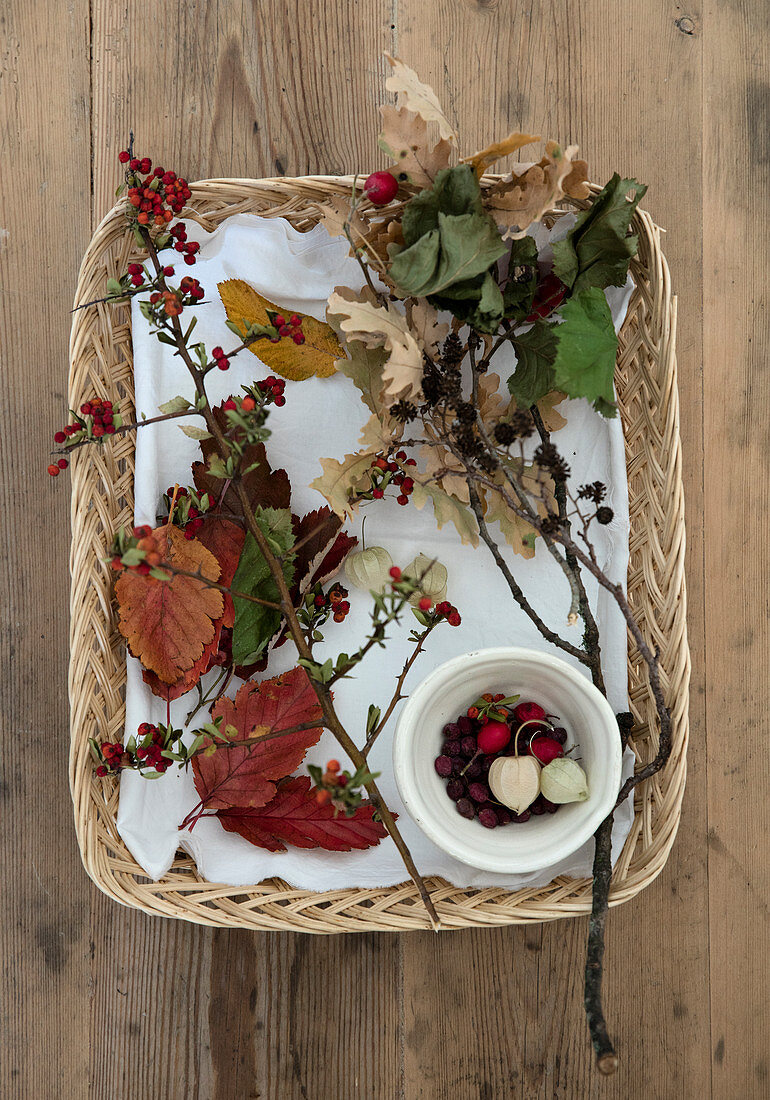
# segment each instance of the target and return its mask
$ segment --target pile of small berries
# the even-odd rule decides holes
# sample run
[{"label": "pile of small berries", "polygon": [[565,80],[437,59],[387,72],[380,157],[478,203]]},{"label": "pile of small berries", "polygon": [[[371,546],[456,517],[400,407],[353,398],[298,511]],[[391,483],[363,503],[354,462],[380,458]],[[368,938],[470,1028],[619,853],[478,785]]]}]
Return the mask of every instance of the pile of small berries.
[{"label": "pile of small berries", "polygon": [[139,224],[161,226],[170,221],[175,213],[180,214],[191,194],[187,181],[160,166],[153,170],[151,158],[133,158],[127,149],[119,153],[118,158],[121,164],[127,165],[128,201],[136,211],[136,219]]},{"label": "pile of small berries", "polygon": [[[543,707],[531,701],[510,705],[514,697],[507,699],[501,694],[484,693],[464,714],[443,728],[444,745],[433,763],[437,774],[445,780],[448,797],[455,803],[458,813],[469,820],[478,817],[479,823],[488,828],[527,821],[533,815],[558,812],[559,806],[539,795],[528,809],[517,815],[495,800],[488,785],[487,778],[492,763],[498,756],[510,756],[516,753],[532,755],[544,766],[563,754],[568,735],[565,728],[552,726]],[[518,743],[515,735],[520,732]]]},{"label": "pile of small berries", "polygon": [[225,372],[230,366],[230,361],[224,352],[221,346],[215,346],[212,350],[212,357],[218,369]]},{"label": "pile of small berries", "polygon": [[[191,277],[185,276],[181,281],[179,290],[165,289],[154,291],[150,296],[149,301],[153,309],[153,313],[159,321],[163,315],[171,317],[179,316],[185,306],[197,304],[203,298],[205,293],[199,281]],[[173,268],[165,268],[169,270],[173,272]]]},{"label": "pile of small berries", "polygon": [[324,594],[322,592],[314,597],[314,605],[316,609],[331,612],[335,623],[343,622],[350,610],[350,604],[347,598],[349,594],[347,589],[337,582]]},{"label": "pile of small berries", "polygon": [[305,343],[305,337],[302,331],[302,318],[296,314],[292,314],[288,319],[282,314],[272,314],[269,310],[268,315],[271,323],[277,330],[277,335],[270,338],[272,343],[277,343],[281,338],[290,337],[297,346],[301,345]]},{"label": "pile of small berries", "polygon": [[[347,598],[349,594],[347,589],[336,581],[325,594],[319,581],[305,594],[302,604],[297,610],[299,620],[304,630],[313,633],[332,616],[335,623],[342,623],[350,612],[350,604]],[[320,640],[320,635],[314,640]]]},{"label": "pile of small berries", "polygon": [[106,742],[98,746],[101,758],[105,762],[97,766],[95,770],[97,776],[103,777],[110,774],[116,774],[121,768],[124,762],[124,757],[128,761],[128,755],[125,751],[123,745],[119,743]]},{"label": "pile of small berries", "polygon": [[407,504],[414,487],[414,480],[400,468],[399,463],[409,467],[416,466],[416,460],[407,458],[406,452],[400,451],[395,454],[395,460],[380,456],[373,460],[370,467],[371,489],[370,494],[372,499],[382,499],[385,494],[385,490],[391,482],[400,490],[397,499],[398,504],[403,506]]}]

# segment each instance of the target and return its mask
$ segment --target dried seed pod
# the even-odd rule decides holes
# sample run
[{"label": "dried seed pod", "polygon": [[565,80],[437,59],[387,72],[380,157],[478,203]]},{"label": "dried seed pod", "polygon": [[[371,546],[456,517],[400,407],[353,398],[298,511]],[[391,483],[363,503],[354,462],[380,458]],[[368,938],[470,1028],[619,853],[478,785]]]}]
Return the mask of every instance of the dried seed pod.
[{"label": "dried seed pod", "polygon": [[537,760],[532,756],[497,757],[491,765],[488,777],[488,784],[495,798],[518,815],[531,805],[540,791],[540,779],[541,767]]},{"label": "dried seed pod", "polygon": [[554,760],[543,768],[540,776],[541,790],[544,797],[554,803],[562,804],[587,800],[589,796],[586,774],[577,762],[567,757],[562,757]]},{"label": "dried seed pod", "polygon": [[446,597],[448,573],[446,567],[441,563],[419,552],[415,558],[403,571],[405,576],[419,583],[419,587],[411,597],[410,602],[416,605],[423,596],[429,597],[434,603],[441,601]]},{"label": "dried seed pod", "polygon": [[390,570],[393,565],[392,557],[387,550],[381,547],[370,547],[364,550],[348,555],[345,564],[345,571],[347,578],[352,585],[357,588],[378,593],[384,592],[391,584]]}]

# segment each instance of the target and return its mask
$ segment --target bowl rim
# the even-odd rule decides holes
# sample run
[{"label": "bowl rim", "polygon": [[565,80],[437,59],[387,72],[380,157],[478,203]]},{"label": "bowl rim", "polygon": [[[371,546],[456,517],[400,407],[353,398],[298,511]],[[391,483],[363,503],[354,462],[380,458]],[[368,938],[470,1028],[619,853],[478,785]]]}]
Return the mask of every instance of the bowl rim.
[{"label": "bowl rim", "polygon": [[[394,775],[400,796],[411,818],[430,840],[446,853],[463,863],[474,868],[502,874],[525,873],[543,870],[570,856],[592,837],[599,825],[613,807],[621,784],[623,752],[615,715],[608,701],[588,678],[561,658],[549,653],[527,647],[500,646],[475,650],[449,659],[431,671],[410,694],[399,716],[393,736],[392,757]],[[542,857],[529,857],[519,854],[511,862],[496,854],[481,857],[475,852],[471,857],[454,835],[436,826],[416,781],[414,769],[406,766],[411,753],[404,752],[404,742],[413,732],[415,721],[437,680],[442,680],[460,670],[467,670],[469,665],[496,659],[508,662],[525,659],[553,669],[588,698],[604,721],[604,729],[617,731],[616,740],[608,739],[606,796],[599,800],[549,863],[543,863]]]}]

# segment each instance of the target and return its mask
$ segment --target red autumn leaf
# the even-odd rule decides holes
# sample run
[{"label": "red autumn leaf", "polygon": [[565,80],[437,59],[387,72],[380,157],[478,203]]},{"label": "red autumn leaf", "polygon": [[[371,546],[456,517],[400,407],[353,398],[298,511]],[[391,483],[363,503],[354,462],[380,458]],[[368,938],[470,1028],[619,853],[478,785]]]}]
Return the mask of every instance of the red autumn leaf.
[{"label": "red autumn leaf", "polygon": [[352,817],[347,817],[329,804],[320,805],[316,802],[315,793],[308,776],[300,776],[281,783],[271,801],[263,807],[235,808],[217,811],[217,816],[226,830],[237,833],[252,843],[273,852],[286,851],[286,843],[298,848],[320,848],[330,851],[344,852],[365,849],[375,845],[387,834],[383,824],[373,820],[374,809],[369,803],[359,806]]},{"label": "red autumn leaf", "polygon": [[[205,649],[214,639],[224,608],[222,593],[194,578],[175,575],[170,581],[163,581],[128,570],[122,573],[116,582],[115,591],[119,611],[118,628],[127,641],[130,652],[164,683],[175,684],[202,658]],[[220,572],[217,560],[197,539],[187,540],[180,529],[172,525],[165,525],[153,531],[165,560],[180,569],[199,574],[216,582]]]},{"label": "red autumn leaf", "polygon": [[310,585],[317,583],[325,583],[337,574],[347,556],[357,543],[357,537],[351,536],[344,532],[340,532],[325,556],[310,577]]},{"label": "red autumn leaf", "polygon": [[[219,650],[222,628],[231,628],[234,621],[234,609],[231,595],[223,594],[224,601],[223,614],[215,625],[215,636],[205,645],[201,657],[173,684],[164,683],[154,672],[144,669],[143,678],[155,695],[169,701],[175,700],[194,688],[201,678],[210,668]],[[245,531],[232,522],[213,513],[206,516],[195,538],[210,551],[218,561],[220,568],[219,584],[230,586],[237,567],[245,538]]]},{"label": "red autumn leaf", "polygon": [[222,698],[212,710],[212,720],[222,718],[222,728],[233,727],[232,738],[237,741],[310,722],[320,723],[310,728],[251,745],[219,748],[209,756],[197,754],[192,761],[195,786],[201,798],[200,806],[209,809],[228,809],[234,806],[257,807],[265,805],[274,795],[276,782],[294,771],[302,761],[308,748],[317,743],[321,734],[321,709],[305,669],[298,667],[285,674],[256,683],[248,682],[241,687],[234,700]]},{"label": "red autumn leaf", "polygon": [[[262,506],[279,509],[290,507],[291,488],[288,476],[284,470],[273,471],[267,459],[264,443],[257,443],[246,447],[242,459],[242,468],[255,467],[241,477],[241,484],[245,489],[252,507]],[[212,438],[201,441],[201,450],[205,461],[192,463],[193,482],[200,493],[208,493],[212,500],[217,502],[222,512],[243,519],[243,508],[235,486],[213,476],[207,468],[209,459],[218,453],[216,441]],[[226,414],[221,405],[212,410],[219,425],[225,432],[228,428]]]},{"label": "red autumn leaf", "polygon": [[[245,530],[231,521],[214,513],[206,516],[195,537],[214,555],[220,565],[220,575],[219,582],[226,587],[230,586],[238,566],[245,539]],[[234,610],[232,598],[228,592],[224,597],[225,606],[222,625],[231,629],[234,621]]]}]

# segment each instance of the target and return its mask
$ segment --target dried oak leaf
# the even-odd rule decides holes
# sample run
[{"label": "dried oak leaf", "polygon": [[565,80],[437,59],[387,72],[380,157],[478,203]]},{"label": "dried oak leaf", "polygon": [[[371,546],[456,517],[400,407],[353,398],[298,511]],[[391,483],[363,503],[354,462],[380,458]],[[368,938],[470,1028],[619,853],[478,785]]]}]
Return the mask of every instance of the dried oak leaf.
[{"label": "dried oak leaf", "polygon": [[478,179],[482,176],[486,170],[500,159],[514,153],[524,146],[540,140],[540,135],[525,134],[518,132],[512,132],[508,137],[490,145],[470,157],[462,158],[462,162],[471,164]]},{"label": "dried oak leaf", "polygon": [[524,236],[529,225],[540,219],[549,211],[567,194],[577,197],[585,197],[585,162],[576,160],[577,146],[571,146],[565,149],[550,140],[546,145],[546,153],[539,163],[530,166],[520,174],[512,173],[511,178],[494,185],[486,191],[484,201],[485,206],[499,227],[504,229],[503,238],[518,238]]},{"label": "dried oak leaf", "polygon": [[382,368],[384,396],[396,400],[399,396],[416,397],[421,394],[423,366],[423,348],[410,330],[406,317],[389,303],[384,305],[372,300],[371,295],[364,292],[358,295],[347,288],[339,287],[328,299],[328,314],[336,317],[348,341],[359,341],[369,348],[384,347],[389,355]]},{"label": "dried oak leaf", "polygon": [[383,127],[378,140],[379,147],[394,161],[394,172],[406,174],[412,183],[421,188],[431,186],[438,171],[448,167],[452,147],[451,143],[443,138],[435,145],[429,147],[427,123],[423,117],[404,107],[381,106],[380,110],[383,120]]},{"label": "dried oak leaf", "polygon": [[[342,355],[342,350],[332,327],[308,315],[297,314],[301,319],[305,343],[298,345],[286,337],[275,344],[263,338],[248,348],[270,369],[290,380],[304,380],[312,376],[328,377],[335,372],[335,360]],[[271,302],[243,280],[230,279],[217,284],[229,320],[238,326],[244,336],[250,324],[270,325],[268,310],[281,313],[283,308]]]},{"label": "dried oak leaf", "polygon": [[303,760],[308,748],[317,743],[322,733],[320,706],[305,669],[298,667],[285,674],[256,683],[248,682],[241,687],[234,700],[222,697],[212,710],[212,720],[222,718],[222,728],[227,728],[234,741],[246,740],[300,724],[317,721],[319,725],[252,745],[219,747],[210,755],[195,755],[192,762],[194,780],[202,809],[211,810],[264,806],[275,794],[276,782],[293,772]]},{"label": "dried oak leaf", "polygon": [[385,56],[391,67],[392,73],[386,80],[386,87],[389,91],[397,93],[399,107],[404,107],[420,116],[427,122],[437,122],[441,138],[454,142],[458,136],[446,117],[432,88],[420,81],[415,71],[398,59],[385,52]]},{"label": "dried oak leaf", "polygon": [[342,462],[328,457],[319,460],[325,473],[312,482],[310,487],[319,491],[325,498],[334,512],[341,517],[351,516],[356,510],[356,505],[351,503],[350,498],[355,491],[371,484],[368,474],[374,455],[370,453],[344,455]]},{"label": "dried oak leaf", "polygon": [[369,230],[369,224],[361,215],[359,211],[351,212],[351,195],[330,195],[324,203],[318,205],[318,222],[325,227],[330,236],[334,237],[345,235],[345,227],[346,223],[353,239],[356,244],[362,243],[361,238],[366,238]]},{"label": "dried oak leaf", "polygon": [[[174,684],[203,656],[204,649],[214,638],[224,607],[223,594],[199,580],[176,575],[169,581],[162,581],[130,571],[124,571],[116,582],[115,591],[119,611],[118,628],[127,641],[129,650],[149,670],[155,673],[163,683]],[[217,582],[221,568],[214,555],[196,539],[187,540],[180,529],[172,525],[164,525],[153,532],[160,543],[165,560],[179,569],[199,573],[209,580]]]},{"label": "dried oak leaf", "polygon": [[255,845],[273,852],[287,851],[286,845],[306,849],[315,848],[343,852],[366,849],[377,844],[387,834],[383,825],[373,819],[374,807],[366,803],[358,807],[351,818],[337,812],[331,804],[319,805],[316,801],[315,792],[308,777],[301,776],[284,781],[279,785],[273,798],[267,805],[259,808],[234,808],[218,811],[216,815],[226,830],[237,833]]}]

